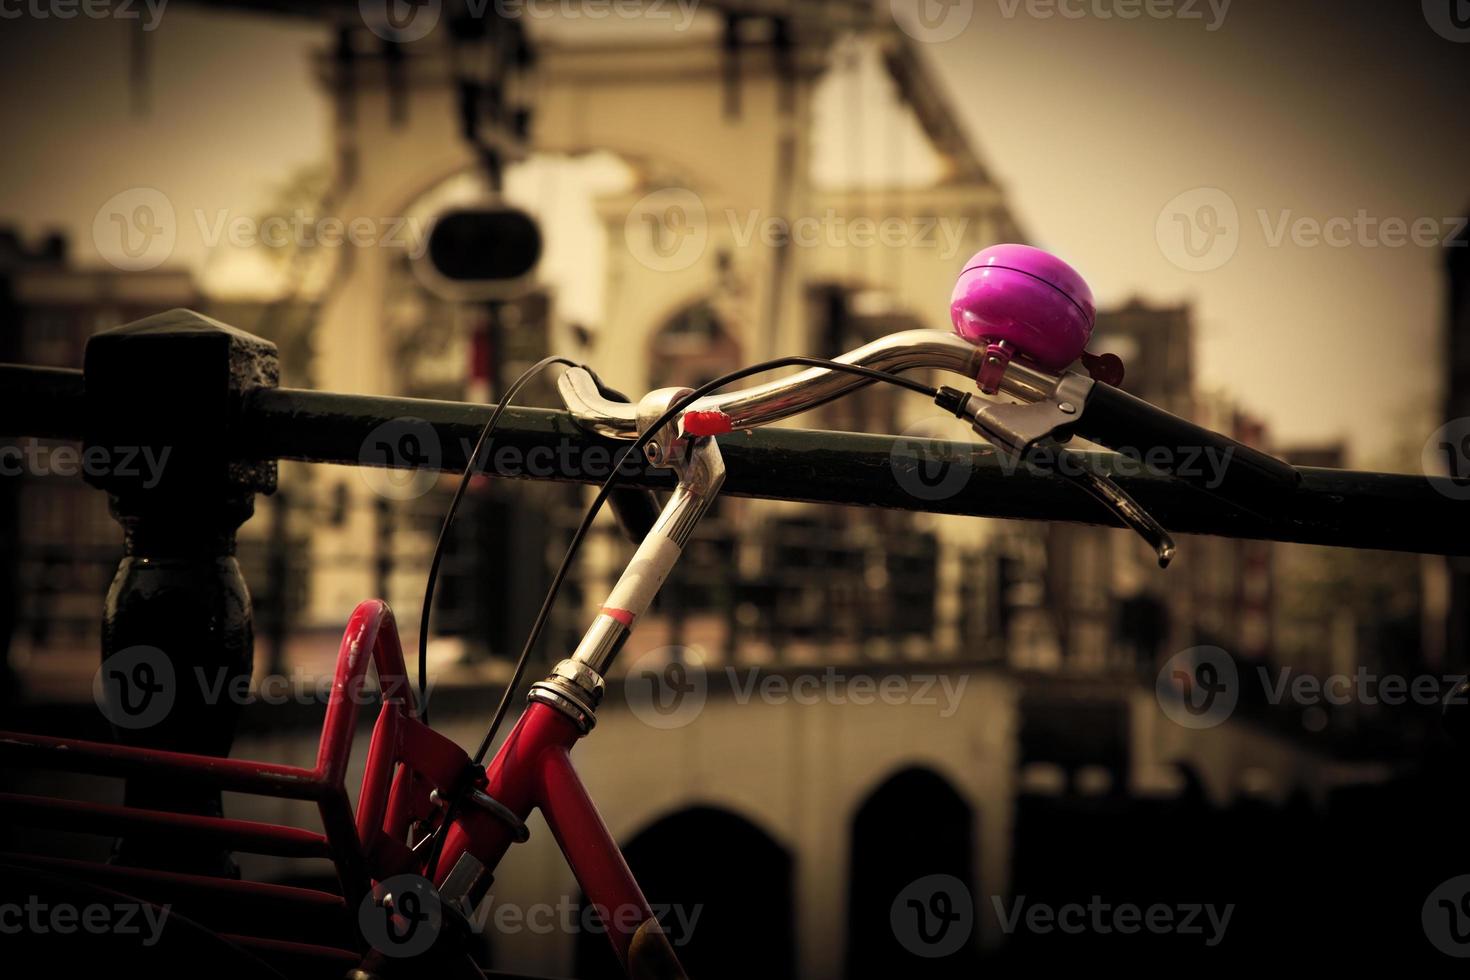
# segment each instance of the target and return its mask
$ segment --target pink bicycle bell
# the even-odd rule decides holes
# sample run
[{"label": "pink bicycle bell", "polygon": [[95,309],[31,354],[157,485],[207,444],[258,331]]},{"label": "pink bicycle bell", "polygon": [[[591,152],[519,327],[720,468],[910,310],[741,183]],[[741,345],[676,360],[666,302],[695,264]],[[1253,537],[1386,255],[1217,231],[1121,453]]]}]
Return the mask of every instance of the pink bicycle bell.
[{"label": "pink bicycle bell", "polygon": [[1060,371],[1081,357],[1094,328],[1095,306],[1092,292],[1083,277],[1062,260],[1042,250],[1019,244],[1000,244],[982,250],[969,260],[958,280],[951,299],[951,318],[956,333],[971,343],[985,348],[986,354],[978,379],[981,390],[993,395],[1012,357],[1018,355],[1049,371]]}]

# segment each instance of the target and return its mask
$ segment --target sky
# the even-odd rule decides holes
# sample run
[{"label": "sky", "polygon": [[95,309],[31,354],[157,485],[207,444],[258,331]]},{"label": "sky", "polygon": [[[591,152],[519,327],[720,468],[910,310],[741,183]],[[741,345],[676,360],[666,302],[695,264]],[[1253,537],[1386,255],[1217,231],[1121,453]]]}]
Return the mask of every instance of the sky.
[{"label": "sky", "polygon": [[[1198,382],[1229,393],[1269,423],[1279,444],[1349,438],[1354,465],[1397,466],[1396,447],[1418,448],[1438,424],[1444,297],[1442,241],[1470,206],[1470,128],[1466,105],[1470,36],[1446,19],[1452,0],[1232,0],[891,0],[955,104],[964,125],[1034,243],[1058,253],[1084,273],[1104,307],[1137,296],[1154,303],[1190,302],[1196,321]],[[0,221],[32,234],[54,228],[69,232],[78,262],[99,261],[90,241],[93,218],[110,196],[136,186],[154,186],[188,210],[255,213],[297,169],[329,158],[329,109],[316,84],[310,59],[327,35],[309,24],[168,5],[144,39],[151,49],[150,110],[135,114],[127,83],[129,35],[141,22],[47,15],[49,0],[0,2],[0,128],[9,143],[0,170]],[[872,110],[892,103],[879,72],[838,59],[818,105],[814,174],[822,183],[914,181],[934,172],[911,122]],[[211,285],[261,272],[236,250],[207,246],[197,228],[181,234],[173,257]],[[601,171],[580,178],[586,186],[611,187]],[[927,19],[914,21],[912,3],[923,3]]]}]

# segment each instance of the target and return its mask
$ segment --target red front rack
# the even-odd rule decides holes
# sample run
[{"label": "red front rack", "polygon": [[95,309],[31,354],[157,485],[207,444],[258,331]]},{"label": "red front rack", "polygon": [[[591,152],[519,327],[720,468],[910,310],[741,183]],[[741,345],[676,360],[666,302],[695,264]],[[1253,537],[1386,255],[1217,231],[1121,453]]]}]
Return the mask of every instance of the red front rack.
[{"label": "red front rack", "polygon": [[[23,854],[5,854],[0,861],[80,878],[158,904],[167,904],[288,973],[298,974],[358,962],[364,945],[356,927],[358,908],[376,880],[411,869],[413,859],[407,843],[411,826],[430,817],[429,791],[447,795],[470,770],[470,759],[460,747],[421,724],[392,612],[382,600],[368,600],[356,607],[342,639],[314,769],[0,731],[0,764],[119,777],[141,775],[189,780],[221,790],[317,803],[323,834],[291,826],[9,793],[0,794],[0,821],[111,836],[159,833],[248,853],[293,857],[326,857],[333,862],[341,891],[334,893],[267,883]],[[349,801],[345,779],[369,658],[375,665],[383,703],[372,735],[355,818]]]}]

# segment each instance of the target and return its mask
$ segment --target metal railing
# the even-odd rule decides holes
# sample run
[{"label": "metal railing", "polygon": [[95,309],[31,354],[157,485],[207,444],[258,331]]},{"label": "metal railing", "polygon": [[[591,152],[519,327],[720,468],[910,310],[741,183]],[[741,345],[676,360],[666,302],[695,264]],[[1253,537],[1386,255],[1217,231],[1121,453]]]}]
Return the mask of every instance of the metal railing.
[{"label": "metal railing", "polygon": [[[1024,464],[1013,468],[994,450],[968,442],[926,441],[922,462],[930,468],[963,467],[970,471],[963,488],[951,496],[933,500],[907,491],[896,472],[908,458],[892,436],[782,428],[744,434],[722,446],[729,472],[723,493],[738,496],[1001,518],[1122,526],[1104,509],[1063,479]],[[1272,511],[1244,512],[1169,477],[1122,466],[1114,453],[1086,454],[1089,465],[1113,478],[1173,532],[1445,555],[1470,554],[1470,525],[1446,478],[1302,466],[1301,488]],[[257,461],[283,459],[362,466],[362,442],[379,426],[400,418],[422,419],[436,431],[443,451],[431,466],[449,472],[463,471],[471,447],[493,407],[467,403],[260,387],[241,394],[234,431],[220,434],[233,459]],[[0,435],[85,440],[87,428],[84,372],[5,365],[0,366]],[[498,425],[496,441],[523,459],[533,452],[554,460],[561,449],[582,457],[594,447],[614,454],[623,445],[579,430],[564,411],[510,407]],[[595,483],[599,474],[557,470],[538,476],[521,469],[500,470],[492,457],[484,470],[509,478]],[[670,474],[641,465],[626,467],[629,485],[657,489],[672,488]]]}]

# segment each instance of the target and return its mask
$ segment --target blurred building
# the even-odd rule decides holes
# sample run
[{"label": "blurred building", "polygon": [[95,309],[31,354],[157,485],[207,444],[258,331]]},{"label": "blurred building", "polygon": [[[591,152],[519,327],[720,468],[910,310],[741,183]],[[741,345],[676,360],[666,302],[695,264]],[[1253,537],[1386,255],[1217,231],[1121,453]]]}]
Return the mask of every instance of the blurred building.
[{"label": "blurred building", "polygon": [[[50,676],[56,670],[55,684],[64,687],[75,671],[90,672],[99,642],[102,602],[122,552],[121,530],[109,514],[107,496],[82,480],[76,460],[80,444],[53,440],[15,439],[30,453],[20,476],[0,478],[1,504],[14,517],[15,544],[0,549],[14,577],[13,608],[0,633],[9,638],[11,656],[28,666],[27,677],[44,685],[31,696],[53,696]],[[0,361],[73,369],[81,367],[86,342],[93,333],[174,308],[188,307],[282,343],[288,350],[315,313],[310,305],[215,300],[204,295],[189,272],[177,270],[122,271],[108,267],[80,267],[71,260],[66,239],[54,235],[29,248],[16,231],[5,229],[0,238]],[[246,524],[238,554],[263,619],[269,621],[279,601],[299,611],[309,578],[297,555],[287,574],[268,574],[267,553],[271,527],[266,519]],[[279,549],[288,553],[304,539],[299,531]],[[263,497],[261,511],[268,513],[279,503]]]},{"label": "blurred building", "polygon": [[[4,507],[13,513],[18,534],[13,547],[0,548],[15,577],[13,620],[0,626],[11,642],[11,656],[23,659],[48,648],[96,651],[101,619],[101,602],[122,551],[120,530],[109,516],[106,497],[79,478],[75,445],[45,440],[10,440],[31,451],[20,475],[0,478]],[[14,229],[0,230],[0,361],[78,369],[87,338],[97,331],[173,307],[199,306],[201,297],[188,273],[161,270],[128,273],[108,268],[82,270],[70,263],[66,239],[52,235],[36,246],[28,246]]]},{"label": "blurred building", "polygon": [[[384,249],[362,249],[326,298],[315,340],[317,384],[330,389],[483,398],[542,353],[576,351],[619,388],[636,394],[672,380],[692,384],[756,360],[789,352],[832,354],[904,327],[948,328],[945,301],[963,259],[990,243],[1025,238],[1000,189],[980,161],[911,37],[892,27],[865,35],[865,55],[880,64],[900,106],[926,136],[942,177],[930,185],[854,190],[817,187],[811,175],[814,94],[837,57],[841,21],[751,17],[737,27],[627,40],[609,32],[536,37],[536,82],[525,165],[611,153],[631,175],[631,183],[596,200],[602,243],[602,314],[596,323],[572,322],[551,291],[538,315],[497,337],[477,303],[446,303],[408,258]],[[849,656],[858,650],[986,657],[984,585],[961,571],[976,564],[991,522],[833,510],[821,513],[726,500],[712,529],[728,536],[690,555],[690,577],[703,583],[670,601],[688,614],[680,635],[725,651],[746,640],[760,647],[826,645],[820,656]],[[323,82],[339,104],[335,137],[342,158],[334,207],[344,214],[425,215],[447,202],[473,200],[482,162],[460,126],[456,60],[432,44],[392,50],[396,65],[356,38],[321,61]],[[332,476],[346,501],[344,522],[317,528],[311,546],[331,567],[316,575],[304,621],[327,626],[376,583],[364,546],[374,535],[373,489],[357,478]],[[800,422],[898,432],[938,412],[918,401],[872,390]],[[623,553],[611,539],[590,545],[583,601],[590,610]],[[404,554],[426,551],[432,529],[402,521]],[[558,502],[544,521],[553,534],[576,517]],[[968,438],[965,428],[951,421],[946,436]],[[886,226],[904,230],[898,241],[876,231]]]},{"label": "blurred building", "polygon": [[[1470,418],[1470,233],[1462,230],[1457,242],[1444,250],[1446,279],[1445,336],[1446,367],[1444,421]],[[1444,665],[1462,670],[1470,660],[1470,558],[1445,558],[1445,627],[1443,635]]]},{"label": "blurred building", "polygon": [[[1173,565],[1164,573],[1130,532],[1055,523],[1048,527],[1045,588],[1048,612],[1054,617],[1061,656],[1052,666],[1065,672],[1104,675],[1149,672],[1161,655],[1196,645],[1219,645],[1245,658],[1258,659],[1269,649],[1273,575],[1270,544],[1222,538],[1189,539]],[[1223,395],[1200,392],[1195,386],[1193,322],[1187,306],[1153,307],[1135,299],[1121,308],[1099,312],[1093,349],[1118,353],[1127,368],[1123,387],[1136,396],[1245,443],[1270,450],[1265,427]]]},{"label": "blurred building", "polygon": [[[1031,597],[1024,608],[1014,608],[1006,618],[1031,627],[1006,637],[1010,663],[1027,677],[1020,707],[1019,761],[1029,785],[1056,786],[1063,794],[1150,785],[1162,776],[1148,747],[1154,737],[1139,739],[1139,682],[1150,687],[1163,660],[1194,645],[1220,646],[1245,663],[1261,659],[1270,648],[1274,594],[1273,547],[1270,543],[1221,538],[1190,537],[1180,542],[1179,554],[1167,570],[1159,570],[1154,556],[1131,531],[1052,522],[1038,532],[1040,550],[1001,546],[997,559],[1009,578],[1031,581],[1030,589],[1011,590]],[[1153,306],[1135,298],[1119,308],[1099,311],[1091,350],[1117,353],[1125,363],[1124,388],[1135,396],[1252,445],[1268,448],[1265,429],[1228,398],[1196,389],[1194,323],[1188,306]]]},{"label": "blurred building", "polygon": [[[1346,601],[1332,588],[1342,557],[1336,550],[1318,546],[1281,544],[1274,547],[1276,571],[1281,590],[1274,605],[1273,630],[1274,641],[1269,660],[1275,666],[1287,665],[1302,674],[1323,678],[1334,675],[1351,676],[1358,667],[1363,652],[1359,629],[1360,619],[1371,618],[1372,610],[1360,609],[1357,604]],[[1347,445],[1338,443],[1283,447],[1280,455],[1296,466],[1343,468],[1347,465]],[[1328,720],[1323,708],[1304,720],[1314,730],[1325,728]],[[1338,718],[1340,724],[1349,720]]]}]

